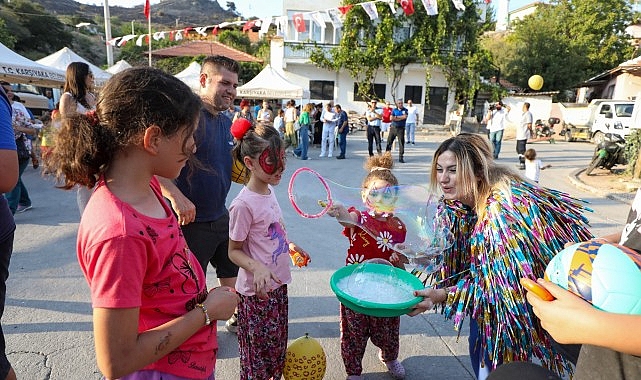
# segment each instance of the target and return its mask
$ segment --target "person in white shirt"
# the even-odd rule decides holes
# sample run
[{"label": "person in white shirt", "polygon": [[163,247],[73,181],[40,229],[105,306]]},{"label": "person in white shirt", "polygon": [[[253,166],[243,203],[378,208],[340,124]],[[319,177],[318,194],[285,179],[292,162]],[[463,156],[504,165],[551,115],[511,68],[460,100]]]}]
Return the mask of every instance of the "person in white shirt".
[{"label": "person in white shirt", "polygon": [[415,132],[417,124],[419,118],[418,107],[414,105],[413,106],[413,102],[410,98],[407,102],[407,106],[408,114],[406,120],[406,136],[407,144],[415,145]]},{"label": "person in white shirt", "polygon": [[523,112],[522,114],[520,123],[516,126],[516,151],[518,155],[519,163],[519,169],[524,170],[525,168],[525,159],[524,154],[526,150],[527,139],[528,140],[532,134],[532,126],[533,118],[532,114],[529,110],[531,103],[525,102],[522,108]]},{"label": "person in white shirt", "polygon": [[509,106],[503,108],[503,103],[499,100],[495,105],[494,109],[490,109],[485,119],[489,130],[489,138],[493,148],[493,158],[498,159],[501,148],[503,133],[506,126],[507,116],[510,110]]},{"label": "person in white shirt", "polygon": [[332,157],[335,143],[335,129],[337,124],[338,118],[334,110],[332,103],[330,101],[326,106],[321,115],[321,121],[323,122],[323,126],[321,144],[321,151],[319,157]]},{"label": "person in white shirt", "polygon": [[528,149],[525,153],[525,177],[532,181],[538,183],[540,178],[540,171],[551,167],[551,164],[543,165],[542,161],[536,158],[538,153],[533,149]]}]

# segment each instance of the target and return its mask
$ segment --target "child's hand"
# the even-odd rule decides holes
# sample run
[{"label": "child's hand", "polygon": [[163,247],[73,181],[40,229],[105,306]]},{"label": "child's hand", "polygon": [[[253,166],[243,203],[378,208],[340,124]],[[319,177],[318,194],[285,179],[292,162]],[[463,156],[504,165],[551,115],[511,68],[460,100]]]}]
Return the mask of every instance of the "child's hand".
[{"label": "child's hand", "polygon": [[209,293],[205,302],[209,315],[212,320],[226,320],[231,317],[239,301],[239,297],[235,291],[235,289],[223,286],[212,289]]},{"label": "child's hand", "polygon": [[261,299],[268,299],[268,292],[272,290],[272,280],[278,284],[282,284],[281,280],[270,270],[266,266],[262,264],[257,264],[259,265],[253,273],[254,277],[254,289],[257,296]]},{"label": "child's hand", "polygon": [[340,204],[334,204],[328,209],[327,213],[328,215],[336,218],[339,220],[345,220],[346,216],[350,214],[348,212],[344,205]]},{"label": "child's hand", "polygon": [[305,267],[310,261],[311,263],[311,258],[309,254],[304,250],[291,241],[289,244],[289,253],[291,258],[294,265],[298,267]]}]

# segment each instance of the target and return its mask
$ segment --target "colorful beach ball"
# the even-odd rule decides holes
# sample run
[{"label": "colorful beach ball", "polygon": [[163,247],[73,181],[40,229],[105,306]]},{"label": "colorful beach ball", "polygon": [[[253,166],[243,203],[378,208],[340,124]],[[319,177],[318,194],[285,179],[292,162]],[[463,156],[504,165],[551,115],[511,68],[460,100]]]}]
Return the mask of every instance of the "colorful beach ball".
[{"label": "colorful beach ball", "polygon": [[312,338],[307,334],[293,341],[288,347],[286,351],[285,364],[283,374],[285,380],[322,380],[325,374],[326,368],[326,355],[321,345],[316,339]]},{"label": "colorful beach ball", "polygon": [[575,244],[559,252],[549,263],[545,272],[545,278],[583,298],[594,306],[608,312],[628,314],[641,314],[641,255],[635,251],[624,246],[616,244],[609,244],[593,240]]}]

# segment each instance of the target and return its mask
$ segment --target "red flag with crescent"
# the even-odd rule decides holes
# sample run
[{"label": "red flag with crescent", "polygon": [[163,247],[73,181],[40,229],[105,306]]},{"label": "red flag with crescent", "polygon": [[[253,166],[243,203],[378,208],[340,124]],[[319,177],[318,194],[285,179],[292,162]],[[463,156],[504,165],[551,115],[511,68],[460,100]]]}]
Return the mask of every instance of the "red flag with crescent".
[{"label": "red flag with crescent", "polygon": [[302,13],[297,13],[293,15],[293,22],[297,32],[302,33],[306,32],[306,27],[304,19]]},{"label": "red flag with crescent", "polygon": [[250,20],[252,21],[247,21],[244,25],[242,31],[245,32],[251,29],[255,26],[256,20]]},{"label": "red flag with crescent", "polygon": [[346,15],[349,10],[354,6],[352,5],[348,5],[344,6],[339,6],[338,8],[342,15]]},{"label": "red flag with crescent", "polygon": [[413,14],[414,12],[413,0],[398,0],[398,1],[402,8],[406,16],[409,16]]},{"label": "red flag with crescent", "polygon": [[146,0],[144,7],[144,14],[147,20],[148,19],[150,18],[150,0]]}]

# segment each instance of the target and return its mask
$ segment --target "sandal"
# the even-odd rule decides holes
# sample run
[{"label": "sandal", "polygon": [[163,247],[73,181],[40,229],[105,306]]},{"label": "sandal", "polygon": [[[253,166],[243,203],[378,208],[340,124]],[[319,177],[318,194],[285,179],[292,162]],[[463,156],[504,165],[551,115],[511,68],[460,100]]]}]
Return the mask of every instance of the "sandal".
[{"label": "sandal", "polygon": [[393,361],[383,362],[386,366],[389,374],[395,379],[404,379],[405,377],[405,370],[403,365],[397,360],[391,360]]}]

